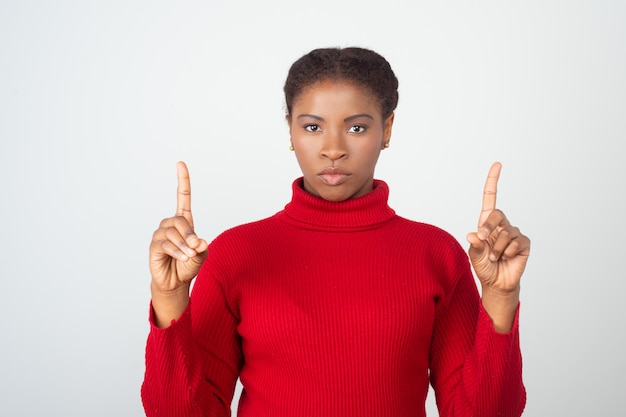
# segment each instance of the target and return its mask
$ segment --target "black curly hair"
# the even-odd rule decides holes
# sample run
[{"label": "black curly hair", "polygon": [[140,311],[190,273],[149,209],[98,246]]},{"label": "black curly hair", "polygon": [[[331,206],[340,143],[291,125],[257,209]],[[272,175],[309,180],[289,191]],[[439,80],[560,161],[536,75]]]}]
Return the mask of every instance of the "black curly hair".
[{"label": "black curly hair", "polygon": [[307,88],[316,83],[327,80],[350,82],[366,89],[378,100],[383,118],[387,118],[396,108],[398,101],[398,81],[390,65],[385,58],[372,50],[356,47],[346,48],[326,48],[316,49],[303,56],[293,63],[289,71],[284,87],[287,116],[291,116],[294,100]]}]

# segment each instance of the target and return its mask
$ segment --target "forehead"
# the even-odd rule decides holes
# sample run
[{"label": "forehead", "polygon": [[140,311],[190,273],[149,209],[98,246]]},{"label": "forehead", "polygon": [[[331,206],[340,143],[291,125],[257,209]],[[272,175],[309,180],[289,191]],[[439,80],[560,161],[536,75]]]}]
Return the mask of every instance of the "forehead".
[{"label": "forehead", "polygon": [[294,113],[297,113],[304,108],[310,109],[312,108],[318,111],[330,111],[343,109],[348,112],[354,110],[365,111],[377,113],[381,113],[381,109],[377,99],[367,88],[352,82],[329,80],[324,80],[312,84],[301,91],[294,101]]}]

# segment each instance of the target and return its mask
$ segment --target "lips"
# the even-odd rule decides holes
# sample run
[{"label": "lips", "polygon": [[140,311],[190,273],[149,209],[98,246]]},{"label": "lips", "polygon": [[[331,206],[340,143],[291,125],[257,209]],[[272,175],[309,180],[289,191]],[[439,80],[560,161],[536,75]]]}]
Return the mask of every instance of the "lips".
[{"label": "lips", "polygon": [[334,186],[339,185],[347,181],[352,174],[338,167],[328,167],[317,173],[318,178],[323,182],[328,185]]}]

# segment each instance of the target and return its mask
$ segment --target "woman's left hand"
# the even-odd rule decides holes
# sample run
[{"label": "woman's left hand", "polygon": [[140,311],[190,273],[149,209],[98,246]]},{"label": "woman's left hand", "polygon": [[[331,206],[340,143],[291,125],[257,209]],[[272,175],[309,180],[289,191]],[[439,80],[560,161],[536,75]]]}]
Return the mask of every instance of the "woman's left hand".
[{"label": "woman's left hand", "polygon": [[511,225],[504,213],[496,208],[497,183],[500,175],[502,165],[497,162],[491,166],[484,189],[482,206],[482,210],[479,218],[477,231],[468,234],[467,239],[470,243],[469,256],[475,272],[483,287],[483,292],[487,290],[504,295],[518,293],[522,274],[525,268],[530,252],[530,239],[522,234],[518,228]]}]

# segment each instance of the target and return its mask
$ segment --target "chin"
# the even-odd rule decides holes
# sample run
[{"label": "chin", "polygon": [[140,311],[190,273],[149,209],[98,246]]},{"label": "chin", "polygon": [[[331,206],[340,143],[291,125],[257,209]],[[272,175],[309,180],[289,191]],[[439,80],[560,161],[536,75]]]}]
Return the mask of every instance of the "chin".
[{"label": "chin", "polygon": [[321,190],[323,192],[319,192],[320,190],[317,190],[320,197],[326,200],[331,201],[338,202],[348,200],[355,197],[358,191],[354,190],[344,190],[332,189],[330,190]]},{"label": "chin", "polygon": [[329,196],[323,195],[320,197],[328,201],[338,202],[347,200],[351,198],[351,196],[340,195],[336,195],[332,194],[334,195],[327,195]]},{"label": "chin", "polygon": [[316,183],[316,179],[308,184],[305,180],[305,189],[310,193],[328,201],[338,202],[348,200],[358,196],[366,194],[362,188],[355,188],[354,184],[347,182],[343,184],[334,186],[328,185],[321,182]]}]

